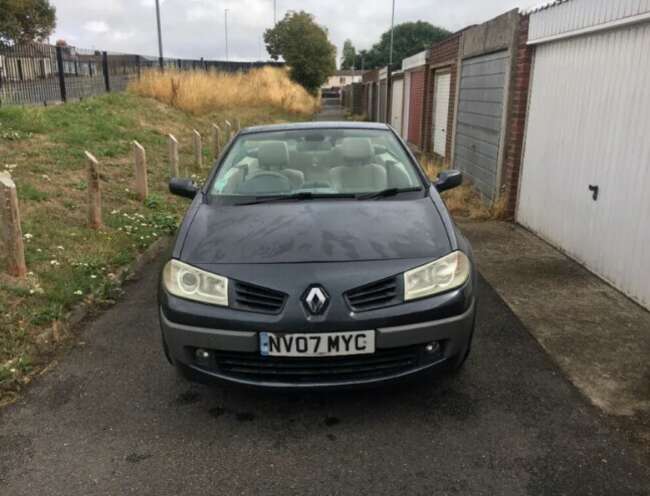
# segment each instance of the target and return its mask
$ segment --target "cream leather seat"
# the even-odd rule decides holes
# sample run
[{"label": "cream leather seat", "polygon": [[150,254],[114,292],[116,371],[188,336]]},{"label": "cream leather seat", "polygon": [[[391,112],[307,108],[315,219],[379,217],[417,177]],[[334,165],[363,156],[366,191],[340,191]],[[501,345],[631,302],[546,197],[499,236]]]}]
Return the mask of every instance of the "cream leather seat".
[{"label": "cream leather seat", "polygon": [[300,189],[304,183],[304,174],[300,171],[289,168],[289,153],[286,143],[277,141],[263,143],[258,150],[258,161],[260,169],[260,173],[267,171],[279,173],[288,179],[292,189]]},{"label": "cream leather seat", "polygon": [[387,187],[387,176],[385,168],[375,163],[375,155],[370,139],[366,138],[350,138],[342,139],[341,149],[343,166],[335,167],[330,170],[330,174],[332,186],[339,192],[367,192],[383,190]]}]

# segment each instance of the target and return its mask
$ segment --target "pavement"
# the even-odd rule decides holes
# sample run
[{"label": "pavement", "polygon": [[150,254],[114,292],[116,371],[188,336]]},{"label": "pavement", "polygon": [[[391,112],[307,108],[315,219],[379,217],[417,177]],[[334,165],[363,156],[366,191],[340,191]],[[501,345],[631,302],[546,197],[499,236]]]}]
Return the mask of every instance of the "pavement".
[{"label": "pavement", "polygon": [[0,411],[0,495],[21,495],[178,494],[329,494],[380,495],[387,494],[546,495],[551,494],[650,495],[650,469],[623,429],[586,400],[563,375],[491,287],[481,278],[478,325],[472,354],[461,374],[385,388],[335,393],[279,393],[220,386],[191,385],[178,377],[161,353],[155,294],[161,260],[146,267],[138,279],[126,285],[124,297],[79,334],[79,344],[59,357],[59,364],[37,380],[19,402]]},{"label": "pavement", "polygon": [[345,110],[341,107],[340,103],[340,99],[336,98],[323,98],[321,102],[322,106],[321,111],[314,118],[314,120],[319,121],[342,121],[346,120],[346,115]]},{"label": "pavement", "polygon": [[476,222],[460,221],[459,225],[472,244],[478,264],[483,275],[567,376],[594,405],[632,426],[637,442],[643,447],[650,459],[650,312],[523,227],[507,222]]}]

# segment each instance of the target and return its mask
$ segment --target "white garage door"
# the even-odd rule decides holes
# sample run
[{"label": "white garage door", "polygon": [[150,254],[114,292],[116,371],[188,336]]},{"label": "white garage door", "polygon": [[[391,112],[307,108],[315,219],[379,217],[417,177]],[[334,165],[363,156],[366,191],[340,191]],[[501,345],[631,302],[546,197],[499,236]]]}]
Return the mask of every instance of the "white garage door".
[{"label": "white garage door", "polygon": [[440,156],[445,157],[446,144],[447,138],[447,131],[451,76],[449,70],[444,71],[436,71],[434,78],[434,89],[433,114],[434,118],[433,129],[433,152]]},{"label": "white garage door", "polygon": [[403,79],[395,79],[392,84],[392,91],[391,98],[392,102],[391,107],[391,126],[399,133],[401,133],[402,127],[403,94],[404,84]]},{"label": "white garage door", "polygon": [[[650,44],[649,24],[539,45],[536,49],[531,89],[529,113],[517,214],[518,221],[562,249],[645,306],[650,307],[650,138],[650,78],[650,59],[647,55]],[[593,188],[598,186],[598,195],[595,201]]]}]

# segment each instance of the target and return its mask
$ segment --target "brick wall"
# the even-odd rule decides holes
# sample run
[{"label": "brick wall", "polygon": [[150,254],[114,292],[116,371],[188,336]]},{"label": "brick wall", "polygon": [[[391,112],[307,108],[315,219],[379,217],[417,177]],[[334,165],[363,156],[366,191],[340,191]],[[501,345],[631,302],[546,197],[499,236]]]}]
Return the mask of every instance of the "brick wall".
[{"label": "brick wall", "polygon": [[514,218],[522,157],[528,99],[528,94],[530,82],[530,74],[533,49],[527,45],[529,16],[521,16],[516,37],[516,50],[514,54],[513,67],[510,83],[511,92],[507,120],[507,127],[505,139],[505,150],[501,186],[501,191],[505,198],[505,216],[509,219]]},{"label": "brick wall", "polygon": [[457,80],[458,56],[462,31],[432,46],[430,57],[428,62],[431,69],[426,72],[424,106],[422,124],[422,150],[428,153],[433,153],[432,131],[433,127],[433,104],[435,91],[434,84],[434,70],[449,68],[451,73],[450,94],[445,152],[445,161],[449,162],[452,154],[453,132],[453,126],[455,115],[455,103]]},{"label": "brick wall", "polygon": [[408,142],[420,149],[422,145],[422,124],[425,77],[425,68],[411,72],[411,83],[409,119]]}]

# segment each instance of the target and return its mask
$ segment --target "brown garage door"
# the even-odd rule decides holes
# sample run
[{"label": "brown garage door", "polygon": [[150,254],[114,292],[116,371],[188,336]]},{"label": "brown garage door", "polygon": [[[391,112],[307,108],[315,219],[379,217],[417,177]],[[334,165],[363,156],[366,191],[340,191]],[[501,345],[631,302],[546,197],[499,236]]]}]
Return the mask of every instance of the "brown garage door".
[{"label": "brown garage door", "polygon": [[411,75],[411,88],[410,92],[408,138],[409,142],[419,147],[422,145],[421,127],[423,112],[424,86],[425,76],[424,70],[414,71]]}]

